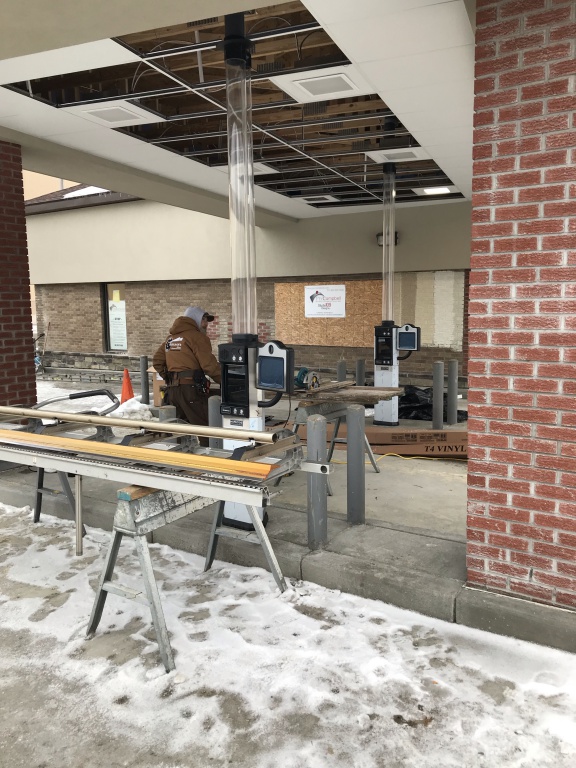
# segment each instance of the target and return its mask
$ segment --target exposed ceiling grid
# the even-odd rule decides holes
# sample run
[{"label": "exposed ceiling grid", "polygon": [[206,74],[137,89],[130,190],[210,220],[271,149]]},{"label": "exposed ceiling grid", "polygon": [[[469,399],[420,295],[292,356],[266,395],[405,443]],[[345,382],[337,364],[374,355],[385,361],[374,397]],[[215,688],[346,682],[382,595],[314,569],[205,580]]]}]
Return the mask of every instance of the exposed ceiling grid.
[{"label": "exposed ceiling grid", "polygon": [[[299,216],[358,210],[381,205],[382,162],[394,161],[397,168],[397,204],[421,201],[424,188],[438,188],[437,199],[454,200],[470,194],[472,109],[473,33],[463,0],[364,0],[352,4],[343,0],[295,0],[246,12],[246,32],[255,45],[252,61],[252,91],[257,200],[261,206]],[[108,40],[0,61],[0,125],[144,170],[225,195],[225,171],[227,163],[225,65],[219,43],[224,35],[224,17],[215,17]]]}]

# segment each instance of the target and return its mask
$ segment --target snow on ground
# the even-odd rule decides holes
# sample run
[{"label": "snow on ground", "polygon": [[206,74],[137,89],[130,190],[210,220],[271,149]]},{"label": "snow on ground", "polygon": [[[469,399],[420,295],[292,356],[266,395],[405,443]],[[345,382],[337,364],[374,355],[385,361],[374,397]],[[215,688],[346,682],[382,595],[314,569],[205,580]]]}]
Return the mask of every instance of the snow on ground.
[{"label": "snow on ground", "polygon": [[[54,382],[38,380],[37,385],[38,404],[56,398],[65,398],[44,406],[41,410],[48,410],[66,412],[78,412],[90,410],[101,412],[111,406],[113,402],[111,398],[106,395],[100,395],[70,400],[69,396],[73,393],[95,391],[106,389],[110,391],[120,400],[120,394],[114,391],[112,384],[104,384],[100,386],[92,385],[87,389],[81,386],[81,382],[70,383],[66,386],[57,386]],[[125,418],[137,420],[149,420],[153,418],[149,405],[141,403],[139,397],[134,397],[121,404],[108,415],[114,418]]]},{"label": "snow on ground", "polygon": [[[150,547],[178,669],[166,676],[161,665],[147,608],[110,594],[96,636],[86,640],[85,631],[110,534],[92,528],[87,532],[83,557],[74,557],[74,524],[45,516],[40,524],[32,525],[30,508],[18,509],[0,504],[0,765],[53,768],[136,766],[143,768],[179,768],[232,765],[249,768],[503,768],[566,768],[576,765],[576,656],[450,624],[304,582],[295,582],[281,595],[267,571],[218,563],[205,575],[202,558],[158,545]],[[131,541],[123,541],[117,569],[126,585],[139,585],[139,571]]]}]

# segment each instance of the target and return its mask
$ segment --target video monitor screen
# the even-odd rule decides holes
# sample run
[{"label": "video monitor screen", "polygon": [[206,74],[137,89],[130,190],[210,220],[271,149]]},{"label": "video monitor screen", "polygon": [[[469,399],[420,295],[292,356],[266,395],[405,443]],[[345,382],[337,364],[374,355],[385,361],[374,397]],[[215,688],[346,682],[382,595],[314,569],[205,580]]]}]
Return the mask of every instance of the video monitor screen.
[{"label": "video monitor screen", "polygon": [[259,389],[278,391],[285,391],[285,357],[265,357],[260,357],[258,363],[258,380],[257,385]]},{"label": "video monitor screen", "polygon": [[226,365],[223,370],[225,380],[222,387],[223,401],[225,400],[226,404],[237,405],[249,405],[247,382],[247,372],[245,366]]},{"label": "video monitor screen", "polygon": [[415,331],[400,331],[398,334],[397,346],[399,350],[417,350],[417,336]]}]

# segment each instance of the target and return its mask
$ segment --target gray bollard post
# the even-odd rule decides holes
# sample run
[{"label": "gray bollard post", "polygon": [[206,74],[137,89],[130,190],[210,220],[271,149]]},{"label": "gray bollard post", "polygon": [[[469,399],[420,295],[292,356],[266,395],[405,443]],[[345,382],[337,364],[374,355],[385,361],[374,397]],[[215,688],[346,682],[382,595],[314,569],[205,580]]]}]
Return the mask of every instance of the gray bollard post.
[{"label": "gray bollard post", "polygon": [[365,365],[366,361],[363,359],[358,359],[356,362],[356,386],[365,386],[366,375],[365,374]]},{"label": "gray bollard post", "polygon": [[452,359],[448,361],[447,399],[447,422],[449,425],[456,424],[458,420],[457,408],[458,392],[458,370],[459,364],[457,359]]},{"label": "gray bollard post", "polygon": [[361,525],[365,523],[365,467],[364,463],[365,443],[365,407],[356,403],[347,407],[346,423],[347,427],[347,522],[352,525]]},{"label": "gray bollard post", "polygon": [[337,363],[337,382],[346,381],[347,376],[346,373],[346,360],[339,360]]},{"label": "gray bollard post", "polygon": [[437,430],[443,428],[444,390],[444,361],[436,361],[433,365],[433,396],[432,419],[432,428]]},{"label": "gray bollard post", "polygon": [[[307,475],[307,503],[308,525],[308,546],[310,550],[317,550],[327,544],[327,475],[310,471]],[[326,418],[320,415],[313,415],[307,418],[307,461],[325,463],[327,459],[327,447]]]},{"label": "gray bollard post", "polygon": [[140,356],[140,368],[141,390],[141,403],[149,405],[150,401],[149,379],[148,368],[148,356]]},{"label": "gray bollard post", "polygon": [[[220,412],[221,398],[218,396],[213,396],[208,398],[208,418],[209,426],[214,427],[222,427],[222,417]],[[213,449],[223,449],[223,440],[220,438],[209,437],[209,447]]]}]

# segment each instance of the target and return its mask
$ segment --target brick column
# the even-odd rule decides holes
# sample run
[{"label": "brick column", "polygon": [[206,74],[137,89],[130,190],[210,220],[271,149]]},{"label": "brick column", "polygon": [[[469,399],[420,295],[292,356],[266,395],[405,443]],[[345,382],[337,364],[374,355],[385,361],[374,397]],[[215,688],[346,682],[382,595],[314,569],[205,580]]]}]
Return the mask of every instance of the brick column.
[{"label": "brick column", "polygon": [[36,402],[36,384],[33,358],[34,354],[30,289],[29,266],[28,260],[21,157],[20,146],[0,141],[0,405],[30,405]]},{"label": "brick column", "polygon": [[576,69],[576,0],[477,0],[472,267],[470,277],[470,414],[468,552],[468,582],[475,585],[560,606],[576,607],[576,152],[575,91]]}]

